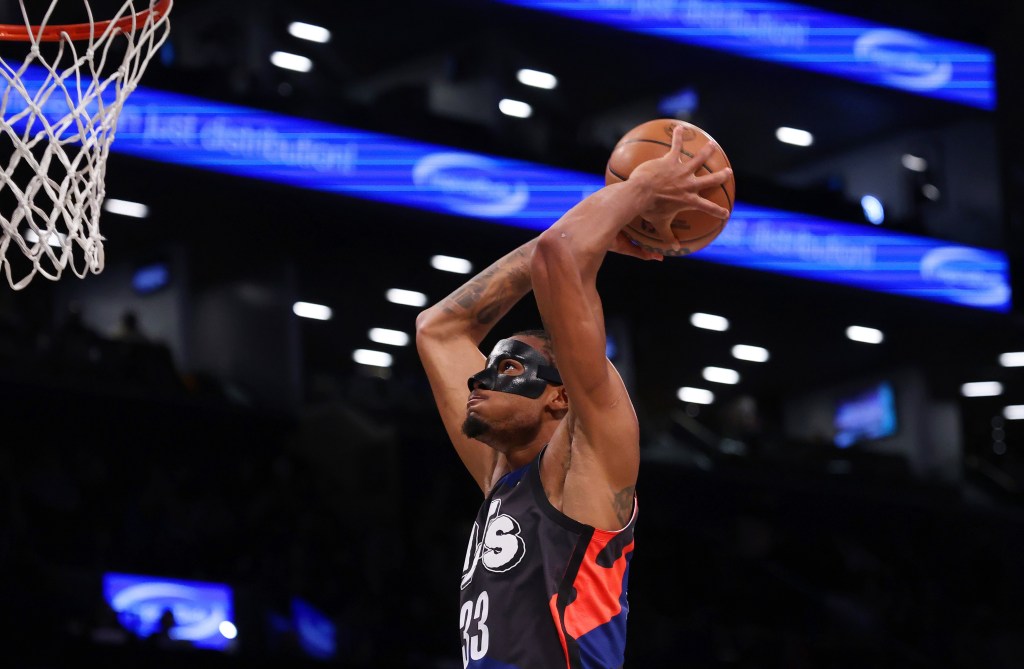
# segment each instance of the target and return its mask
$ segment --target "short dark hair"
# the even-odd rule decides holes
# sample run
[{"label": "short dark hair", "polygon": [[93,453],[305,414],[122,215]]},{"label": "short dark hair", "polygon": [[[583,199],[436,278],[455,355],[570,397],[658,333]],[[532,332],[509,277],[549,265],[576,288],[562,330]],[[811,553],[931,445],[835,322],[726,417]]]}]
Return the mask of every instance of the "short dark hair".
[{"label": "short dark hair", "polygon": [[550,366],[557,368],[550,334],[545,329],[527,329],[515,332],[510,336],[515,337],[533,337],[539,339],[543,342],[542,351]]}]

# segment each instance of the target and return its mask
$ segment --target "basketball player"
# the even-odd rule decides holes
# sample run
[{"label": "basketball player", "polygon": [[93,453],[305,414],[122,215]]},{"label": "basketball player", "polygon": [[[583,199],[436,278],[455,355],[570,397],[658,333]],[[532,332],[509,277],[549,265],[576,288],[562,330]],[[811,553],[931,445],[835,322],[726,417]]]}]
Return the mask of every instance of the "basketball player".
[{"label": "basketball player", "polygon": [[[726,219],[729,211],[701,197],[698,192],[724,183],[727,171],[696,177],[695,172],[713,153],[710,143],[689,160],[681,152],[682,134],[677,126],[671,149],[661,158],[640,164],[626,182],[607,186],[583,200],[538,237],[505,256],[443,300],[420,314],[417,320],[417,347],[443,422],[459,456],[485,496],[470,535],[462,574],[460,616],[463,666],[484,669],[581,669],[621,667],[624,656],[627,604],[626,589],[637,507],[634,492],[639,466],[639,427],[623,381],[605,355],[605,328],[595,277],[609,249],[646,259],[663,259],[632,245],[620,230],[639,215],[654,225],[663,239],[674,239],[669,223],[683,209],[699,210]],[[497,321],[532,288],[545,330],[518,333],[499,341],[486,360],[478,347]]]}]

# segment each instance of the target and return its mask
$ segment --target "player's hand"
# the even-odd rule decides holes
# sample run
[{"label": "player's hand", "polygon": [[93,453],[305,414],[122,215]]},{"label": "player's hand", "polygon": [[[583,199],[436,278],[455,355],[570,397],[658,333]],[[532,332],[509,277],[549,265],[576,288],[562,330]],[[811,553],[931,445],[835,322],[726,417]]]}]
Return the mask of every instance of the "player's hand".
[{"label": "player's hand", "polygon": [[[682,153],[683,141],[683,125],[677,125],[673,131],[671,148],[660,158],[643,163],[636,168],[630,176],[630,181],[641,182],[647,191],[646,207],[640,215],[653,225],[660,237],[665,240],[676,239],[670,225],[680,212],[688,210],[700,211],[723,220],[729,219],[730,212],[725,208],[701,196],[702,191],[720,186],[731,176],[732,171],[728,168],[697,177],[697,172],[714,153],[717,146],[711,141],[701,147],[691,158]],[[678,250],[681,245],[675,242],[672,250]]]},{"label": "player's hand", "polygon": [[661,261],[665,259],[662,254],[644,249],[629,238],[624,232],[620,231],[614,240],[609,251],[631,256],[644,260],[654,260]]}]

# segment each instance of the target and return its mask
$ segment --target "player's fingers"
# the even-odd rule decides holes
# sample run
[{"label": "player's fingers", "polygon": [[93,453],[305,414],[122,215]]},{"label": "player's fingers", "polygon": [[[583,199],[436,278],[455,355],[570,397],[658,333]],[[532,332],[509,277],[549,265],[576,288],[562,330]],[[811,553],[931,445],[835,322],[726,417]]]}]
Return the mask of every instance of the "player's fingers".
[{"label": "player's fingers", "polygon": [[683,162],[681,154],[683,148],[684,136],[684,129],[682,124],[677,124],[673,127],[672,140],[672,144],[668,154],[674,156],[679,156],[680,162]]},{"label": "player's fingers", "polygon": [[696,151],[688,161],[683,161],[687,172],[696,173],[714,154],[718,145],[712,142],[707,142]]},{"label": "player's fingers", "polygon": [[727,220],[731,214],[729,210],[703,197],[697,196],[690,204],[687,208],[705,213],[722,220]]},{"label": "player's fingers", "polygon": [[715,172],[695,177],[694,180],[697,186],[698,190],[702,191],[709,188],[717,187],[727,182],[732,175],[732,168],[725,168]]},{"label": "player's fingers", "polygon": [[664,240],[663,242],[668,250],[675,251],[681,248],[672,226],[675,216],[660,217],[655,219],[647,219],[654,227],[660,240]]}]

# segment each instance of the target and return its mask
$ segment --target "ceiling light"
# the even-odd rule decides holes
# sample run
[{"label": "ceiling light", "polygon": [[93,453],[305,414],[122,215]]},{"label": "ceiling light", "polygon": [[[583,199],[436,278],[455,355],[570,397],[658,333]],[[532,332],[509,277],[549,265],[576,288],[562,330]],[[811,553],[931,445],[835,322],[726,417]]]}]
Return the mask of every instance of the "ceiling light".
[{"label": "ceiling light", "polygon": [[698,312],[691,315],[690,321],[693,326],[703,329],[718,331],[726,331],[729,326],[729,321],[725,318],[720,316]]},{"label": "ceiling light", "polygon": [[714,395],[711,391],[704,389],[692,387],[681,387],[677,392],[678,399],[682,401],[697,404],[711,404],[714,400]]},{"label": "ceiling light", "polygon": [[917,172],[925,172],[928,167],[928,163],[926,159],[912,154],[907,153],[902,155],[901,162],[906,169]]},{"label": "ceiling light", "polygon": [[223,620],[218,624],[218,631],[227,639],[231,640],[237,638],[237,628],[231,621]]},{"label": "ceiling light", "polygon": [[1024,351],[1019,352],[1009,352],[1001,354],[999,358],[1000,364],[1005,367],[1020,367],[1024,366]]},{"label": "ceiling light", "polygon": [[394,288],[387,291],[386,295],[386,299],[390,302],[397,304],[416,307],[421,307],[426,306],[428,299],[425,294],[415,291]]},{"label": "ceiling light", "polygon": [[517,71],[517,80],[521,83],[528,86],[549,90],[553,89],[557,87],[557,78],[553,75],[546,72],[524,68]]},{"label": "ceiling light", "polygon": [[760,347],[748,345],[735,345],[732,349],[732,355],[737,359],[754,362],[766,362],[769,358],[769,353],[767,349]]},{"label": "ceiling light", "polygon": [[397,330],[381,328],[372,328],[368,333],[369,339],[376,343],[398,346],[404,346],[408,345],[410,338],[407,333]]},{"label": "ceiling light", "polygon": [[385,352],[366,349],[358,349],[353,352],[353,360],[358,363],[364,365],[378,367],[391,367],[393,360],[391,355]]},{"label": "ceiling light", "polygon": [[866,219],[874,225],[881,225],[884,221],[884,207],[881,201],[875,195],[864,195],[861,199],[861,206]]},{"label": "ceiling light", "polygon": [[1003,390],[1002,384],[998,382],[972,382],[963,384],[961,388],[962,395],[966,397],[984,397],[1001,395]]},{"label": "ceiling light", "polygon": [[149,211],[147,206],[140,203],[112,198],[108,198],[104,201],[103,208],[110,213],[128,216],[138,218],[147,218]]},{"label": "ceiling light", "polygon": [[735,384],[739,382],[740,378],[739,373],[731,369],[710,366],[704,368],[702,374],[704,379],[713,382],[727,384]]},{"label": "ceiling light", "polygon": [[921,186],[921,191],[924,197],[931,201],[936,201],[940,199],[941,193],[936,185],[928,183]]},{"label": "ceiling light", "polygon": [[[66,235],[58,232],[51,231],[47,236],[47,242],[49,246],[60,248],[63,247],[66,241]],[[33,229],[29,228],[24,235],[25,242],[28,244],[37,244],[40,240],[40,236]]]},{"label": "ceiling light", "polygon": [[311,60],[303,56],[286,52],[276,51],[270,57],[272,64],[280,68],[304,73],[312,70],[313,64]]},{"label": "ceiling light", "polygon": [[872,328],[860,326],[849,326],[846,331],[846,336],[851,340],[863,343],[876,344],[881,343],[884,339],[883,333],[879,330]]},{"label": "ceiling light", "polygon": [[332,310],[327,306],[300,301],[293,304],[293,313],[298,316],[304,318],[326,321],[332,319]]},{"label": "ceiling light", "polygon": [[503,114],[519,118],[529,118],[532,114],[532,107],[527,103],[520,101],[506,98],[499,102],[499,109]]},{"label": "ceiling light", "polygon": [[472,271],[473,267],[471,262],[465,259],[443,255],[435,255],[430,260],[431,266],[436,269],[443,271],[461,274],[468,274]]},{"label": "ceiling light", "polygon": [[813,142],[813,135],[809,132],[804,130],[783,126],[776,129],[776,138],[781,142],[788,144],[804,147],[810,146]]},{"label": "ceiling light", "polygon": [[292,22],[288,27],[288,33],[297,38],[322,44],[330,41],[331,37],[330,31],[322,27],[302,22]]},{"label": "ceiling light", "polygon": [[1003,408],[1003,417],[1008,420],[1024,420],[1024,405],[1010,405]]}]

